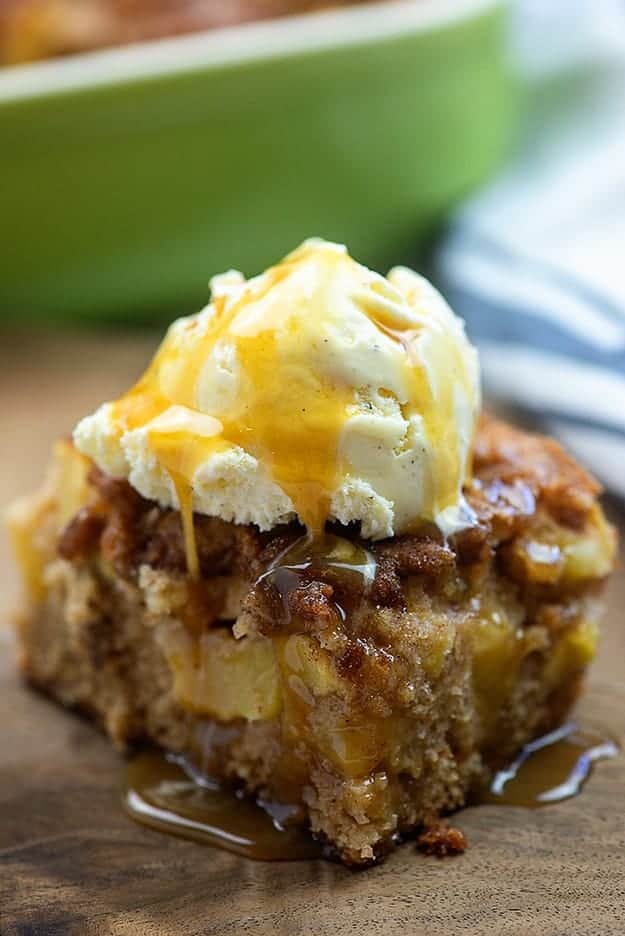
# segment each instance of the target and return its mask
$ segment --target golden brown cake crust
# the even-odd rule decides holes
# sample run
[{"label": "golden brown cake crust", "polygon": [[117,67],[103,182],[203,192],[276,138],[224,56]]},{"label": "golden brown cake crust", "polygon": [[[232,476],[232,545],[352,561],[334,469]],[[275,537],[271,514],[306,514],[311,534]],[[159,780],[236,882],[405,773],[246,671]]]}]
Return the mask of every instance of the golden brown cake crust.
[{"label": "golden brown cake crust", "polygon": [[474,474],[481,484],[526,485],[538,503],[542,504],[555,520],[574,529],[582,528],[601,490],[599,483],[580,466],[555,440],[542,435],[525,432],[505,422],[483,415],[478,428],[474,450]]}]

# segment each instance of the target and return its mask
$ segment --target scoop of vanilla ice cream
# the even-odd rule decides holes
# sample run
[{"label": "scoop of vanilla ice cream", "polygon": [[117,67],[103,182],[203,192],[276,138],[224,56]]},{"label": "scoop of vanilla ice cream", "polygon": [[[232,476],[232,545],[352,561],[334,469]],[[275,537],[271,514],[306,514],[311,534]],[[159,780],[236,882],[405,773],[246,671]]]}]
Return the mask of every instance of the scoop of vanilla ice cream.
[{"label": "scoop of vanilla ice cream", "polygon": [[276,266],[249,281],[232,271],[212,280],[212,302],[197,315],[175,321],[145,375],[128,393],[82,420],[73,432],[76,446],[110,474],[123,477],[144,496],[177,508],[187,497],[195,511],[266,530],[297,517],[311,529],[320,529],[327,520],[360,523],[363,537],[377,539],[405,532],[425,521],[434,521],[446,535],[468,524],[469,513],[461,493],[470,468],[471,449],[480,402],[478,359],[460,321],[428,281],[406,268],[395,268],[384,278],[352,260],[343,246],[310,239]]}]

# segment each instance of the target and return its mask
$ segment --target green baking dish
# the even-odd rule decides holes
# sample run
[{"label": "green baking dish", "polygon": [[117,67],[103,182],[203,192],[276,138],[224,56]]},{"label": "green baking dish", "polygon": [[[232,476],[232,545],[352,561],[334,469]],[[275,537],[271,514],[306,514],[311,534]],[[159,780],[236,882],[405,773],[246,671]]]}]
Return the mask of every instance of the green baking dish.
[{"label": "green baking dish", "polygon": [[0,306],[3,320],[153,320],[194,309],[206,300],[209,275],[232,266],[253,274],[312,234],[347,243],[355,257],[379,269],[411,255],[427,229],[467,188],[482,178],[502,155],[514,114],[514,96],[503,37],[505,5],[493,0],[387,1],[171,39],[0,71]]}]

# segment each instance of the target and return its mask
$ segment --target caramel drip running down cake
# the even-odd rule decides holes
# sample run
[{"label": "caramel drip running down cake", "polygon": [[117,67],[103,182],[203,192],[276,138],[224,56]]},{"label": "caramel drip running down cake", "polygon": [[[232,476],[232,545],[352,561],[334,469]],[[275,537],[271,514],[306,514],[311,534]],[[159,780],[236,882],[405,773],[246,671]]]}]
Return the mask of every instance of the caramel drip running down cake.
[{"label": "caramel drip running down cake", "polygon": [[155,357],[134,387],[77,424],[72,439],[58,442],[43,488],[12,506],[10,525],[27,592],[18,628],[24,678],[62,703],[90,713],[121,749],[148,742],[185,757],[197,770],[263,799],[295,806],[298,819],[347,865],[378,861],[403,837],[464,804],[468,795],[532,738],[559,725],[576,697],[597,641],[602,585],[614,562],[615,538],[597,501],[599,485],[554,442],[481,414],[478,359],[461,323],[429,282],[404,267],[379,276],[354,261],[341,246],[313,239],[253,280],[231,271],[213,279],[211,303],[198,314],[173,322]]}]

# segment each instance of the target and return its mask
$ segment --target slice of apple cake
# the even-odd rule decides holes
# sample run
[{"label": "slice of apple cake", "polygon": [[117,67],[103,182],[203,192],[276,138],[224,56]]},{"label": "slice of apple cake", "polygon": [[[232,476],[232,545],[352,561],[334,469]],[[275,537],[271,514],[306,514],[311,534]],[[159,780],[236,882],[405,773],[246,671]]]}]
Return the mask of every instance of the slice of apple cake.
[{"label": "slice of apple cake", "polygon": [[463,804],[469,790],[534,735],[559,723],[578,693],[583,673],[596,648],[601,586],[614,561],[614,535],[597,502],[598,485],[553,442],[483,416],[473,449],[473,474],[463,493],[474,522],[444,539],[435,526],[424,525],[410,533],[376,541],[361,539],[358,526],[333,523],[315,541],[297,521],[266,530],[197,514],[193,518],[199,576],[189,576],[180,513],[143,497],[127,483],[102,472],[67,440],[59,443],[43,490],[14,504],[9,523],[28,594],[18,625],[22,668],[26,679],[64,704],[91,713],[120,747],[144,740],[194,757],[206,772],[240,784],[251,794],[299,804],[314,835],[330,844],[344,862],[355,865],[376,861],[402,835]]}]

